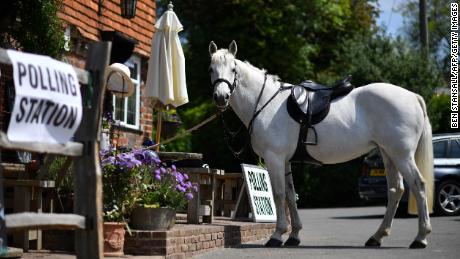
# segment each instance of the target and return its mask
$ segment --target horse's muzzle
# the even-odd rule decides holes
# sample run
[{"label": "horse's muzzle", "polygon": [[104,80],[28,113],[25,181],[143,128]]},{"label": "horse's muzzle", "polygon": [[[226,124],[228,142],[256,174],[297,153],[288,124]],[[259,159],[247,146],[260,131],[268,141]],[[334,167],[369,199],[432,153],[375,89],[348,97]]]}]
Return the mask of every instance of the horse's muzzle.
[{"label": "horse's muzzle", "polygon": [[213,95],[213,99],[216,106],[220,109],[225,109],[228,105],[230,95],[229,94],[221,95],[214,93]]}]

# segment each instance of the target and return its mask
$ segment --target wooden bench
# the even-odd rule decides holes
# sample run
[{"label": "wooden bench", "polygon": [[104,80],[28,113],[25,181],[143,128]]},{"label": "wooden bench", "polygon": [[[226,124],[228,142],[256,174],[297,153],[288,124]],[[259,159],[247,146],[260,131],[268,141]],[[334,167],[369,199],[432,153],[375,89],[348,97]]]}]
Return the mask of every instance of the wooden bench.
[{"label": "wooden bench", "polygon": [[[101,168],[99,162],[99,156],[98,139],[102,114],[102,108],[105,90],[104,73],[110,58],[111,42],[97,42],[89,44],[86,66],[86,72],[76,68],[79,81],[83,84],[88,84],[88,88],[82,87],[83,107],[83,118],[73,140],[63,144],[58,144],[10,141],[4,132],[0,130],[0,148],[33,152],[62,155],[73,157],[74,166],[75,200],[74,214],[63,214],[28,212],[8,214],[4,216],[0,213],[0,254],[5,253],[7,243],[6,236],[6,230],[11,231],[29,229],[70,229],[75,230],[75,249],[77,258],[103,258],[102,211],[102,187]],[[0,166],[0,211],[4,210],[3,167]],[[0,63],[11,64],[5,49],[0,49]]]}]

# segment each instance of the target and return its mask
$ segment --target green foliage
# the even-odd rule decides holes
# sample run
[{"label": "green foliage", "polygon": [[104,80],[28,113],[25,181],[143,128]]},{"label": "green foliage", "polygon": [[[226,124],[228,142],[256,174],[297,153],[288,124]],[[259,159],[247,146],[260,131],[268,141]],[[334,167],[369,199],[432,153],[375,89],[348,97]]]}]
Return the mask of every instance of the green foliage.
[{"label": "green foliage", "polygon": [[[143,193],[140,198],[139,203],[140,206],[154,208],[171,208],[177,210],[186,210],[187,200],[184,195],[184,193],[180,192],[175,189],[176,185],[176,181],[174,176],[169,171],[169,174],[163,175],[161,180],[157,181],[152,179],[143,185],[144,189]],[[144,182],[146,182],[146,178],[144,178]]]},{"label": "green foliage", "polygon": [[294,165],[292,166],[295,190],[299,197],[297,204],[300,207],[309,207],[350,206],[360,204],[360,199],[358,193],[358,180],[362,159],[356,159],[343,164],[317,166],[305,165],[307,166]]},{"label": "green foliage", "polygon": [[430,116],[433,132],[434,133],[441,133],[454,132],[459,131],[450,127],[450,112],[451,114],[450,105],[450,96],[442,94],[443,95],[434,95],[431,100],[428,107],[429,113],[429,118]]},{"label": "green foliage", "polygon": [[24,51],[29,52],[46,55],[56,58],[60,58],[64,52],[64,46],[65,44],[63,27],[57,13],[61,6],[61,0],[39,0],[29,1],[24,0],[22,1],[17,1],[13,4],[17,14],[16,21],[7,32],[10,38],[9,41],[11,41],[18,45],[17,47]]},{"label": "green foliage", "polygon": [[[450,6],[451,0],[432,0],[427,2],[428,29],[429,41],[429,52],[436,62],[438,66],[446,76],[449,72],[450,54]],[[404,32],[409,41],[415,48],[420,48],[419,9],[419,0],[409,0],[400,6],[400,10],[405,18]]]},{"label": "green foliage", "polygon": [[142,178],[138,177],[149,168],[146,166],[141,166],[130,169],[126,168],[121,168],[113,164],[108,163],[103,165],[103,194],[104,220],[112,222],[125,222],[127,217],[128,217],[136,206],[138,200],[141,195],[141,191],[139,188],[142,183]]},{"label": "green foliage", "polygon": [[353,84],[359,86],[375,82],[385,82],[395,84],[421,95],[426,100],[430,100],[434,88],[444,86],[441,73],[434,64],[433,60],[426,61],[419,51],[410,48],[406,42],[399,38],[393,39],[381,33],[371,35],[359,35],[349,40],[343,42],[343,46],[337,51],[340,58],[334,66],[337,74],[346,73],[353,75]]},{"label": "green foliage", "polygon": [[63,168],[64,165],[67,159],[67,157],[63,156],[58,156],[53,159],[47,173],[45,177],[47,179],[54,180],[58,179],[58,174],[59,174],[61,170],[65,170],[65,172],[61,181],[58,187],[58,193],[64,193],[68,194],[73,192],[73,185],[74,187],[73,178],[73,171],[72,164],[67,168]]}]

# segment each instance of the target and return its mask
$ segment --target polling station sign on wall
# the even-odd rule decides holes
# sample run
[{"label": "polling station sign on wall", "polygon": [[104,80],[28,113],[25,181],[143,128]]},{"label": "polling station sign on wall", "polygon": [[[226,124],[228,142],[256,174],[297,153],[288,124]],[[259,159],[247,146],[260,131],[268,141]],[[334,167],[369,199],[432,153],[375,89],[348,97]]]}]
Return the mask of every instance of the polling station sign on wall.
[{"label": "polling station sign on wall", "polygon": [[15,100],[7,134],[8,138],[12,141],[20,141],[24,142],[29,141],[51,143],[64,143],[70,140],[79,126],[82,116],[82,105],[79,82],[75,72],[71,65],[58,61],[46,56],[25,53],[12,50],[8,50],[7,52],[13,66],[13,75],[15,87]]},{"label": "polling station sign on wall", "polygon": [[245,164],[241,164],[242,168],[245,182],[253,215],[254,222],[276,222],[276,210],[274,202],[271,184],[268,172],[267,170],[259,166]]}]

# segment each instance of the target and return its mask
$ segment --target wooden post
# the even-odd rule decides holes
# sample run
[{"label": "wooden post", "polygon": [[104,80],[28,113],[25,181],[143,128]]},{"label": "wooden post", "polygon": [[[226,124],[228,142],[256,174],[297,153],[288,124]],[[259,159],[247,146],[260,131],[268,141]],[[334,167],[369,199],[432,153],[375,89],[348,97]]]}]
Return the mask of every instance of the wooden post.
[{"label": "wooden post", "polygon": [[155,144],[159,144],[156,147],[156,151],[159,152],[160,148],[161,133],[162,123],[162,109],[160,108],[158,112],[157,118],[157,122],[156,135]]},{"label": "wooden post", "polygon": [[[75,141],[85,144],[82,156],[75,158],[74,163],[75,203],[75,213],[86,217],[86,230],[77,230],[75,236],[75,246],[77,258],[103,258],[103,242],[102,193],[102,176],[99,158],[99,153],[98,140],[100,133],[100,120],[102,116],[102,109],[105,90],[104,73],[105,69],[109,64],[111,46],[111,42],[96,42],[89,45],[88,53],[86,63],[86,68],[92,77],[92,85],[82,89],[83,107],[83,117],[80,126],[75,135]],[[88,97],[90,101],[88,104]]]},{"label": "wooden post", "polygon": [[199,218],[200,202],[201,199],[200,194],[200,175],[198,174],[189,174],[190,180],[191,182],[199,184],[198,185],[198,189],[196,193],[194,193],[192,200],[191,199],[188,203],[187,214],[187,223],[190,224],[199,224],[200,222]]}]

